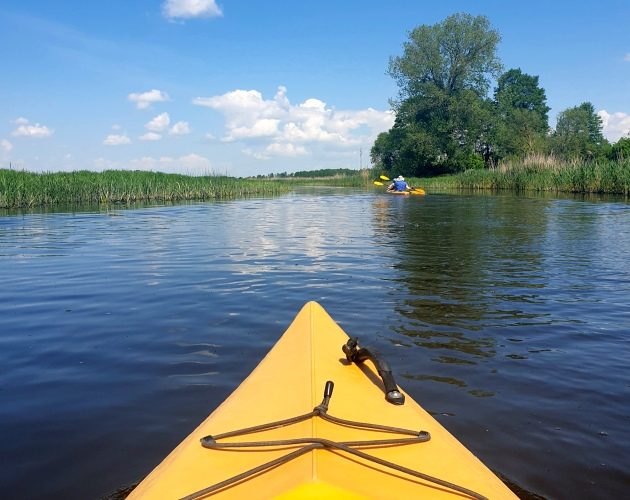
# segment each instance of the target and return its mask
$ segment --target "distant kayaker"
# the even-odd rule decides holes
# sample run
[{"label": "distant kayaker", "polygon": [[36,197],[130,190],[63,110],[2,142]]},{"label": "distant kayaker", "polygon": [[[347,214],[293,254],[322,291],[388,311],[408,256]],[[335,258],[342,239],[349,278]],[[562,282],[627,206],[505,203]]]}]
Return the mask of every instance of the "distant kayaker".
[{"label": "distant kayaker", "polygon": [[414,189],[405,181],[404,176],[399,176],[392,180],[394,181],[388,186],[387,191],[390,192],[396,192],[394,191],[403,192]]}]

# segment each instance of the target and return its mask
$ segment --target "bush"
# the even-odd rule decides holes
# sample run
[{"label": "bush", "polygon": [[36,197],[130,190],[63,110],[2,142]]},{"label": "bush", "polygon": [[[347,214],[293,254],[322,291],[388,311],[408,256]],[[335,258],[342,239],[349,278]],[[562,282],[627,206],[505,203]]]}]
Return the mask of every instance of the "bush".
[{"label": "bush", "polygon": [[468,156],[466,163],[466,168],[469,169],[482,169],[486,166],[485,165],[483,158],[478,154],[472,154]]}]

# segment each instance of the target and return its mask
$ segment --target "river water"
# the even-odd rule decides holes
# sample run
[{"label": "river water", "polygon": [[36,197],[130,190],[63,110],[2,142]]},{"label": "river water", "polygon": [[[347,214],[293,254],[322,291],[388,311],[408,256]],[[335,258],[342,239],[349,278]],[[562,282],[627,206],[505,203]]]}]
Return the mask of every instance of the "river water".
[{"label": "river water", "polygon": [[112,207],[48,213],[0,214],[0,481],[1,498],[102,498],[141,479],[242,381],[279,337],[305,302],[317,299],[347,332],[385,355],[405,390],[524,497],[569,498],[622,498],[630,488],[630,205],[625,201],[507,195],[441,194],[405,198],[370,192],[315,188],[276,198],[133,208]]}]

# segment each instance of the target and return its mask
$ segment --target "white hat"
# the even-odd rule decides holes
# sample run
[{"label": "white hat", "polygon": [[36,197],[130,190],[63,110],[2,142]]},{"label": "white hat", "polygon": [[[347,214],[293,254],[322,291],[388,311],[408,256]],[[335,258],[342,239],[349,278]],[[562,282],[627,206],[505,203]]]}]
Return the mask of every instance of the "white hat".
[{"label": "white hat", "polygon": [[404,177],[403,176],[399,176],[394,180],[399,181],[404,181]]}]

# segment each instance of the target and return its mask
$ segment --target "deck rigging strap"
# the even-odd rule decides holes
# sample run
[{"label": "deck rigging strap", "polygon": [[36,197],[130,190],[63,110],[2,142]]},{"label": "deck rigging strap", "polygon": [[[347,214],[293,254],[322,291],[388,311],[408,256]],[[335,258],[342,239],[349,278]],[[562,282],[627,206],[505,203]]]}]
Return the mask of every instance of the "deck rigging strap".
[{"label": "deck rigging strap", "polygon": [[[314,408],[311,412],[286,419],[201,438],[202,446],[209,449],[232,449],[290,446],[304,445],[302,447],[285,455],[186,496],[180,500],[194,500],[211,495],[222,489],[240,482],[290,461],[316,449],[340,450],[363,459],[432,483],[440,485],[464,494],[472,498],[483,500],[485,497],[471,490],[374,456],[357,449],[361,447],[374,447],[410,444],[429,441],[431,435],[427,432],[348,420],[328,415],[328,406],[334,387],[333,381],[326,381],[322,403]],[[335,424],[357,428],[410,436],[406,438],[340,442],[313,437],[279,440],[241,442],[237,443],[218,443],[219,440],[287,426],[309,419],[315,417],[319,417]]]}]

